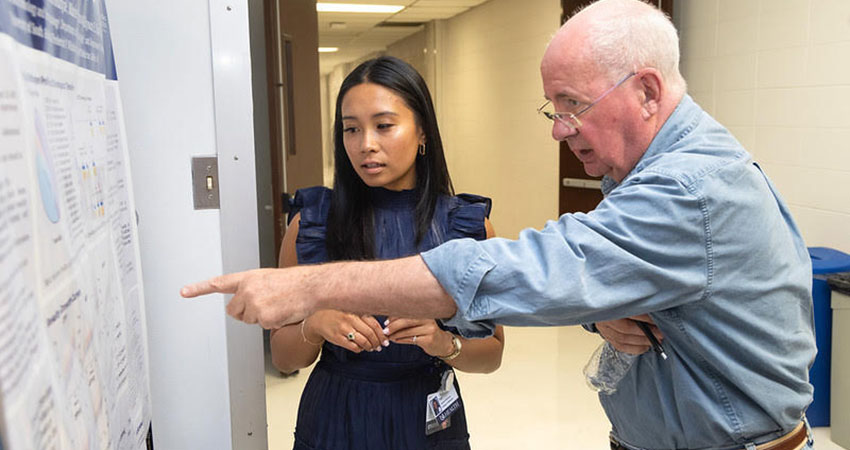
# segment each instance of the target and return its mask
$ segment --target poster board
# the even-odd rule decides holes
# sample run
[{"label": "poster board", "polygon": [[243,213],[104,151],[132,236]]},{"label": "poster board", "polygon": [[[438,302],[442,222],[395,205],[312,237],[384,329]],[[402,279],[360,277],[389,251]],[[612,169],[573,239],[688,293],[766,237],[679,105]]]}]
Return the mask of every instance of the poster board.
[{"label": "poster board", "polygon": [[143,449],[151,417],[145,325],[137,227],[121,104],[105,7],[102,1],[0,0],[0,434],[3,450],[79,448],[100,449]]}]

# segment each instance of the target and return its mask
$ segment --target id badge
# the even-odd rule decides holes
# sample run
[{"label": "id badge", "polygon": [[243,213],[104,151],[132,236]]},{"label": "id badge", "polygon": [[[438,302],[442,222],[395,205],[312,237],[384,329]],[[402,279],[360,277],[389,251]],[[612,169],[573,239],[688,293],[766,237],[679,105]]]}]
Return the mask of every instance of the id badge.
[{"label": "id badge", "polygon": [[452,370],[446,370],[442,376],[441,386],[439,390],[426,396],[426,435],[430,435],[438,431],[446,429],[451,425],[451,415],[460,408],[459,396],[454,386],[454,374]]}]

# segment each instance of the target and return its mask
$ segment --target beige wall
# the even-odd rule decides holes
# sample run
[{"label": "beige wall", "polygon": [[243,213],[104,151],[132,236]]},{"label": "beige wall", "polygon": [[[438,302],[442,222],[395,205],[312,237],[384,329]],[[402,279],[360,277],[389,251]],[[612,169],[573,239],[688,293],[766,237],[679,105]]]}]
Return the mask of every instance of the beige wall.
[{"label": "beige wall", "polygon": [[[427,55],[428,50],[426,38],[426,31],[422,30],[407,37],[395,43],[387,48],[385,55],[394,56],[405,61],[416,69],[425,79],[429,70],[428,65],[430,62]],[[429,84],[429,89],[433,90],[433,86]]]},{"label": "beige wall", "polygon": [[539,72],[539,64],[547,43],[559,26],[560,2],[556,0],[492,0],[446,21],[438,40],[438,108],[440,124],[450,170],[457,192],[469,192],[491,197],[493,201],[492,221],[499,236],[513,238],[525,227],[542,227],[546,220],[557,218],[558,196],[558,144],[551,138],[549,125],[535,111],[544,101]]},{"label": "beige wall", "polygon": [[731,130],[767,172],[789,204],[808,246],[827,246],[850,252],[850,134],[850,0],[677,0],[674,5],[674,20],[680,29],[683,73],[688,82],[691,95],[708,111]]}]

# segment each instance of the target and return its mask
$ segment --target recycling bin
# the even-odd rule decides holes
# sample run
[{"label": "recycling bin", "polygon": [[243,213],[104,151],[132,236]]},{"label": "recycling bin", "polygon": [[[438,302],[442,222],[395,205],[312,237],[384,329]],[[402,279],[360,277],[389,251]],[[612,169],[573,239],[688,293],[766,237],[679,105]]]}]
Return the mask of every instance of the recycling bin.
[{"label": "recycling bin", "polygon": [[809,374],[811,383],[814,387],[814,398],[806,413],[808,419],[811,426],[818,427],[830,426],[830,387],[832,336],[832,327],[831,290],[826,278],[831,274],[850,271],[850,255],[834,249],[823,247],[808,247],[809,253],[812,261],[813,279],[812,289],[816,344],[818,352]]},{"label": "recycling bin", "polygon": [[850,345],[850,272],[828,276],[828,283],[832,289],[831,302],[833,317],[833,322],[831,366],[831,440],[843,448],[850,448],[850,375],[850,354],[847,350]]}]

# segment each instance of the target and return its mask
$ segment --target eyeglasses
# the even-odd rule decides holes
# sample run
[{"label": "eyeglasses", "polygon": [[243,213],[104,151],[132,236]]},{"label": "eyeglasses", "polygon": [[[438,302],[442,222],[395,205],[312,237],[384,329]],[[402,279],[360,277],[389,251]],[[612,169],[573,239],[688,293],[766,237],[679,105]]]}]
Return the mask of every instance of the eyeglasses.
[{"label": "eyeglasses", "polygon": [[573,113],[569,112],[562,112],[548,111],[543,109],[551,104],[551,101],[547,101],[542,106],[537,109],[538,113],[553,121],[558,121],[564,125],[572,131],[576,130],[582,126],[582,122],[579,120],[579,116],[586,113],[594,106],[630,78],[636,74],[636,72],[631,72],[621,79],[614,85],[603,93],[595,100],[591,103],[586,105],[577,112]]}]

